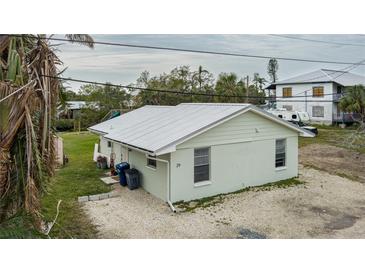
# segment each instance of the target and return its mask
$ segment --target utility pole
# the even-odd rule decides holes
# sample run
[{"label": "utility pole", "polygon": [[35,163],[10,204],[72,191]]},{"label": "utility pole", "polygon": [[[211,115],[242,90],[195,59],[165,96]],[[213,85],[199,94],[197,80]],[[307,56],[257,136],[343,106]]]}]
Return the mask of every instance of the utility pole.
[{"label": "utility pole", "polygon": [[308,112],[307,105],[307,91],[305,91],[305,111]]},{"label": "utility pole", "polygon": [[249,77],[247,74],[246,81],[246,103],[248,103],[248,99],[249,87]]}]

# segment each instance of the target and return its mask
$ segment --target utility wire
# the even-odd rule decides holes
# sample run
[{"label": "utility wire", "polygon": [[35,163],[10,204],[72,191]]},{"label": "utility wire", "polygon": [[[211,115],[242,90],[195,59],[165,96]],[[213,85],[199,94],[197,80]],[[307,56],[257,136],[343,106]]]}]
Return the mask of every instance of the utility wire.
[{"label": "utility wire", "polygon": [[365,44],[357,44],[340,42],[336,42],[320,40],[305,38],[290,36],[286,35],[274,34],[269,34],[270,36],[277,37],[285,38],[289,39],[305,41],[319,43],[330,44],[339,45],[350,46],[365,47]]},{"label": "utility wire", "polygon": [[[98,82],[94,81],[90,81],[72,78],[68,78],[56,76],[44,75],[40,76],[45,77],[66,81],[70,81],[89,84],[108,86],[116,87],[135,90],[148,91],[166,93],[170,93],[183,95],[188,96],[194,95],[203,96],[213,97],[232,98],[247,98],[247,96],[243,95],[230,95],[216,94],[212,94],[193,92],[185,92],[173,90],[158,89],[150,88],[137,87],[117,84]],[[303,95],[299,96],[283,97],[278,96],[274,98],[286,98],[286,100],[281,100],[285,102],[290,102],[289,99],[291,98],[306,97],[310,97],[307,95]],[[273,99],[273,97],[267,96],[248,96],[248,98],[262,99]],[[324,96],[338,94],[336,93],[330,93],[328,94],[324,94]],[[321,100],[321,102],[326,102],[325,100]],[[313,101],[318,102],[318,99]],[[327,100],[331,102],[333,100]]]},{"label": "utility wire", "polygon": [[[310,59],[296,58],[280,57],[259,55],[255,55],[236,53],[223,52],[202,50],[186,49],[170,47],[152,46],[131,44],[110,42],[98,41],[94,41],[94,45],[95,44],[126,47],[137,48],[151,49],[158,50],[163,50],[179,52],[184,52],[205,54],[218,55],[240,57],[252,58],[265,59],[274,59],[286,61],[306,62],[313,63],[339,64],[346,65],[353,65],[357,63],[340,61],[322,60]],[[9,35],[15,37],[23,37],[25,36],[33,38],[54,41],[61,41],[70,42],[70,40],[64,38],[42,37],[37,37],[29,35]],[[82,40],[72,40],[72,42],[77,43],[82,43]]]}]

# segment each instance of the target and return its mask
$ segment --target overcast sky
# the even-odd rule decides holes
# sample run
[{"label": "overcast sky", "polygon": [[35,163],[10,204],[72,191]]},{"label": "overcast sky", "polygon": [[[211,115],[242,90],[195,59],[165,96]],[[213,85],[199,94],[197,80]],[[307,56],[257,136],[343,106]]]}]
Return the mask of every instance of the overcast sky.
[{"label": "overcast sky", "polygon": [[[63,44],[58,47],[60,57],[67,69],[62,76],[92,81],[109,82],[126,85],[135,82],[142,71],[146,70],[150,72],[152,76],[171,71],[175,66],[188,65],[195,71],[200,64],[206,69],[213,73],[216,78],[220,72],[233,72],[242,77],[248,75],[252,76],[256,71],[269,80],[266,70],[268,60],[251,58],[210,55],[206,54],[172,52],[168,51],[148,49],[128,48],[116,46],[97,45],[92,49],[75,44]],[[153,46],[174,47],[189,49],[215,51],[283,57],[328,60],[350,62],[358,62],[365,59],[365,35],[295,35],[295,37],[345,43],[359,44],[364,46],[354,46],[329,44],[290,39],[266,35],[92,35],[95,41],[115,42]],[[285,61],[279,61],[279,79],[283,79],[320,68],[342,69],[348,65],[339,65]],[[361,66],[351,71],[358,74],[365,74],[365,66]],[[73,82],[69,82],[70,87],[76,91],[81,84]]]}]

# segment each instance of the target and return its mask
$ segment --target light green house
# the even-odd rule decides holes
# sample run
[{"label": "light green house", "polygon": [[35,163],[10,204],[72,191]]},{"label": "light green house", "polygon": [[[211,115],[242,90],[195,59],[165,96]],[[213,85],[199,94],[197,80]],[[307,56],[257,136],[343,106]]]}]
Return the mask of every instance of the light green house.
[{"label": "light green house", "polygon": [[148,192],[157,197],[166,201],[174,209],[172,203],[182,200],[186,201],[234,191],[250,186],[254,186],[298,176],[298,136],[314,137],[313,134],[285,121],[249,104],[181,104],[176,106],[146,106],[122,115],[89,128],[90,131],[100,135],[100,142],[99,153],[108,157],[113,156],[117,162],[126,161],[134,168],[140,171],[142,187]]}]

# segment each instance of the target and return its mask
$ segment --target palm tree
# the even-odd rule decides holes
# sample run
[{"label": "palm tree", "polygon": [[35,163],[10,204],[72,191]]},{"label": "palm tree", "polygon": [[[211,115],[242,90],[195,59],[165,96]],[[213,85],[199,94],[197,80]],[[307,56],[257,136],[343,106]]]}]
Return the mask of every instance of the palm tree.
[{"label": "palm tree", "polygon": [[[356,85],[351,87],[346,90],[345,96],[341,99],[339,103],[340,109],[344,111],[353,113],[353,119],[359,123],[359,127],[349,136],[343,141],[347,146],[355,148],[363,148],[365,145],[365,87],[362,85]],[[359,115],[359,119],[355,119],[354,114]]]},{"label": "palm tree", "polygon": [[198,67],[198,71],[195,73],[194,73],[193,77],[198,80],[197,81],[199,86],[199,90],[200,92],[202,91],[203,75],[205,73],[210,73],[207,70],[203,69],[203,67],[201,65]]},{"label": "palm tree", "polygon": [[365,122],[365,87],[362,85],[357,85],[347,89],[344,97],[340,99],[339,105],[342,110],[346,112],[356,113],[356,114],[360,115],[360,119],[357,121],[363,125]]},{"label": "palm tree", "polygon": [[[0,221],[21,210],[25,211],[34,217],[36,226],[40,228],[40,218],[39,214],[40,204],[40,197],[49,179],[53,174],[56,165],[55,156],[53,122],[56,111],[56,105],[59,98],[59,91],[60,83],[56,77],[59,73],[56,66],[62,63],[55,53],[55,49],[50,44],[45,35],[30,35],[14,36],[2,35],[0,39],[0,107],[1,111],[0,130]],[[66,35],[68,39],[79,43],[84,40],[87,46],[92,47],[92,38],[87,35]]]},{"label": "palm tree", "polygon": [[[244,94],[245,89],[243,81],[238,79],[237,75],[233,73],[221,73],[218,77],[215,88],[216,92],[218,95],[239,96],[243,96]],[[217,99],[222,102],[240,102],[243,100],[238,97],[225,98],[222,96],[223,97],[218,97]]]},{"label": "palm tree", "polygon": [[264,77],[260,77],[259,73],[254,73],[254,75],[253,82],[257,90],[262,91],[263,89],[263,85],[267,82],[265,78]]},{"label": "palm tree", "polygon": [[271,82],[273,82],[273,83],[277,81],[277,72],[279,68],[279,66],[277,60],[274,58],[272,58],[271,60],[270,58],[267,69],[268,74],[270,77]]}]

